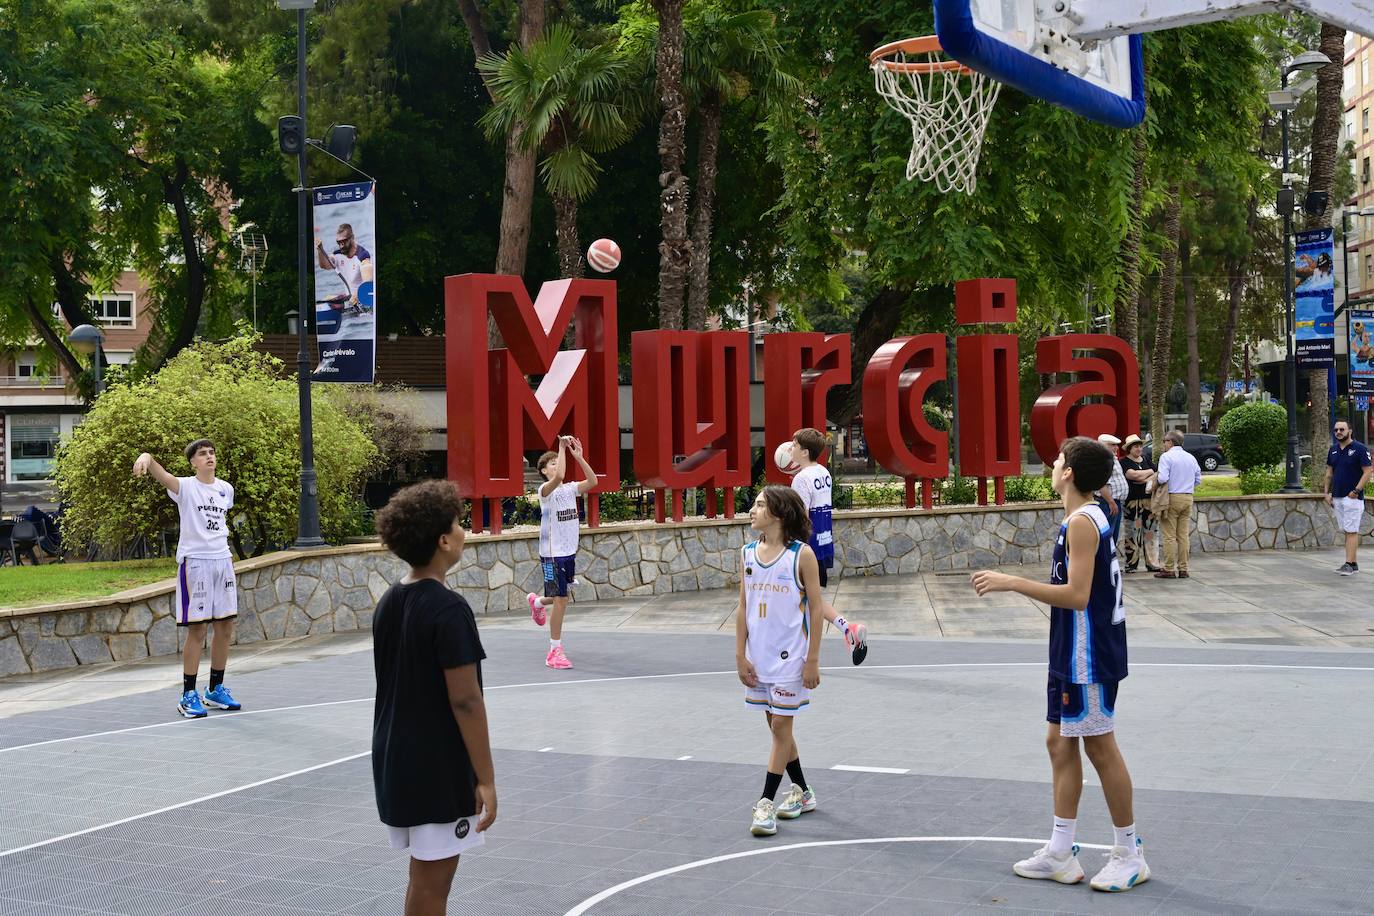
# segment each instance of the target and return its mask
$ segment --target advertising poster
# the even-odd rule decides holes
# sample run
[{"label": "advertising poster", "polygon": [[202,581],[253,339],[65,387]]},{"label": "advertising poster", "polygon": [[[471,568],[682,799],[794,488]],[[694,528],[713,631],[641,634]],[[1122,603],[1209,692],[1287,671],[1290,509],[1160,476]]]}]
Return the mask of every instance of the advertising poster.
[{"label": "advertising poster", "polygon": [[1348,313],[1349,345],[1349,369],[1350,391],[1355,394],[1367,396],[1374,393],[1374,309],[1350,309]]},{"label": "advertising poster", "polygon": [[1296,233],[1295,260],[1295,350],[1297,367],[1301,370],[1317,370],[1334,367],[1335,350],[1334,345],[1334,230],[1330,227]]},{"label": "advertising poster", "polygon": [[375,312],[375,206],[376,192],[375,181],[313,188],[314,248],[312,254],[315,267],[315,318],[320,360],[311,377],[320,382],[372,383],[374,379],[376,331]]}]

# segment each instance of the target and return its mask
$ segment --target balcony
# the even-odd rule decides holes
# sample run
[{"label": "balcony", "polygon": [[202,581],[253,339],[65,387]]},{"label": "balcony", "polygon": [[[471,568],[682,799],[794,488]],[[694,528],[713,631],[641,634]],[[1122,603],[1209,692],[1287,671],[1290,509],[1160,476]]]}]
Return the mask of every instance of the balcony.
[{"label": "balcony", "polygon": [[49,389],[56,389],[61,390],[66,388],[66,379],[62,377],[44,376],[30,376],[0,375],[0,388]]}]

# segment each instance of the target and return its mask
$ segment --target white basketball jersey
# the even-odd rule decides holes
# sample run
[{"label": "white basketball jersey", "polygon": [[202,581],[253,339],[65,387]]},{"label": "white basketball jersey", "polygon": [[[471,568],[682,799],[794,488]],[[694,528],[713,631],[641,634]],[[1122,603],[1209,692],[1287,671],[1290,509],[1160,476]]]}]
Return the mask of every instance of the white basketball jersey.
[{"label": "white basketball jersey", "polygon": [[546,497],[541,494],[539,498],[541,510],[540,555],[546,558],[559,558],[573,556],[577,553],[580,527],[577,499],[578,487],[576,483],[568,482],[557,487]]},{"label": "white basketball jersey", "polygon": [[754,541],[742,548],[745,609],[747,627],[746,658],[752,663],[760,680],[769,684],[800,680],[809,645],[809,616],[806,598],[800,584],[798,567],[801,543],[793,542],[784,549],[772,563],[764,565],[758,561],[759,542]]},{"label": "white basketball jersey", "polygon": [[179,508],[180,528],[176,558],[178,563],[185,558],[210,559],[228,559],[232,557],[227,541],[228,529],[227,514],[234,504],[234,490],[228,483],[217,478],[210,484],[203,484],[195,476],[178,478],[178,492],[166,491]]}]

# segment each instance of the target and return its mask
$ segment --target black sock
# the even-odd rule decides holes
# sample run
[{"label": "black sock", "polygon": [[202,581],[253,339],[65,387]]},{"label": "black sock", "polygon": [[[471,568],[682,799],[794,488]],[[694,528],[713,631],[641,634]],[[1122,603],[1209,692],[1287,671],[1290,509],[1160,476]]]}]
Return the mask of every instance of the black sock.
[{"label": "black sock", "polygon": [[776,795],[781,783],[783,773],[779,773],[767,772],[766,776],[765,785],[762,797],[772,801],[776,799]]},{"label": "black sock", "polygon": [[788,776],[793,784],[799,787],[803,792],[807,791],[808,787],[804,778],[803,772],[799,762],[799,758],[795,758],[787,764],[786,771]]},{"label": "black sock", "polygon": [[215,690],[223,682],[225,673],[224,669],[214,669],[213,666],[210,670],[209,685],[208,689],[211,691]]},{"label": "black sock", "polygon": [[183,674],[183,691],[186,692],[194,691],[196,688],[197,674]]}]

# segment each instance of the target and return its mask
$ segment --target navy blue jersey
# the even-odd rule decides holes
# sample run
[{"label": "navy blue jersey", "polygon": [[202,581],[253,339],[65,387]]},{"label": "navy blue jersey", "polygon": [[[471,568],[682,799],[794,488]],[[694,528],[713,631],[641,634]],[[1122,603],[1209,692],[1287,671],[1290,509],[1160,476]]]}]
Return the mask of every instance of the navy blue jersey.
[{"label": "navy blue jersey", "polygon": [[1357,489],[1365,469],[1371,465],[1371,454],[1363,443],[1353,440],[1344,447],[1334,443],[1329,449],[1327,465],[1332,468],[1332,477],[1331,494],[1336,497],[1348,497],[1353,490],[1361,500],[1364,496],[1363,489]]},{"label": "navy blue jersey", "polygon": [[1068,550],[1067,535],[1069,522],[1075,515],[1084,515],[1093,521],[1099,531],[1099,540],[1094,559],[1093,579],[1087,607],[1083,609],[1050,608],[1049,675],[1076,684],[1115,682],[1127,677],[1127,648],[1124,607],[1122,601],[1122,576],[1109,523],[1099,506],[1090,504],[1076,511],[1060,524],[1055,543],[1050,584],[1066,584],[1068,580]]}]

